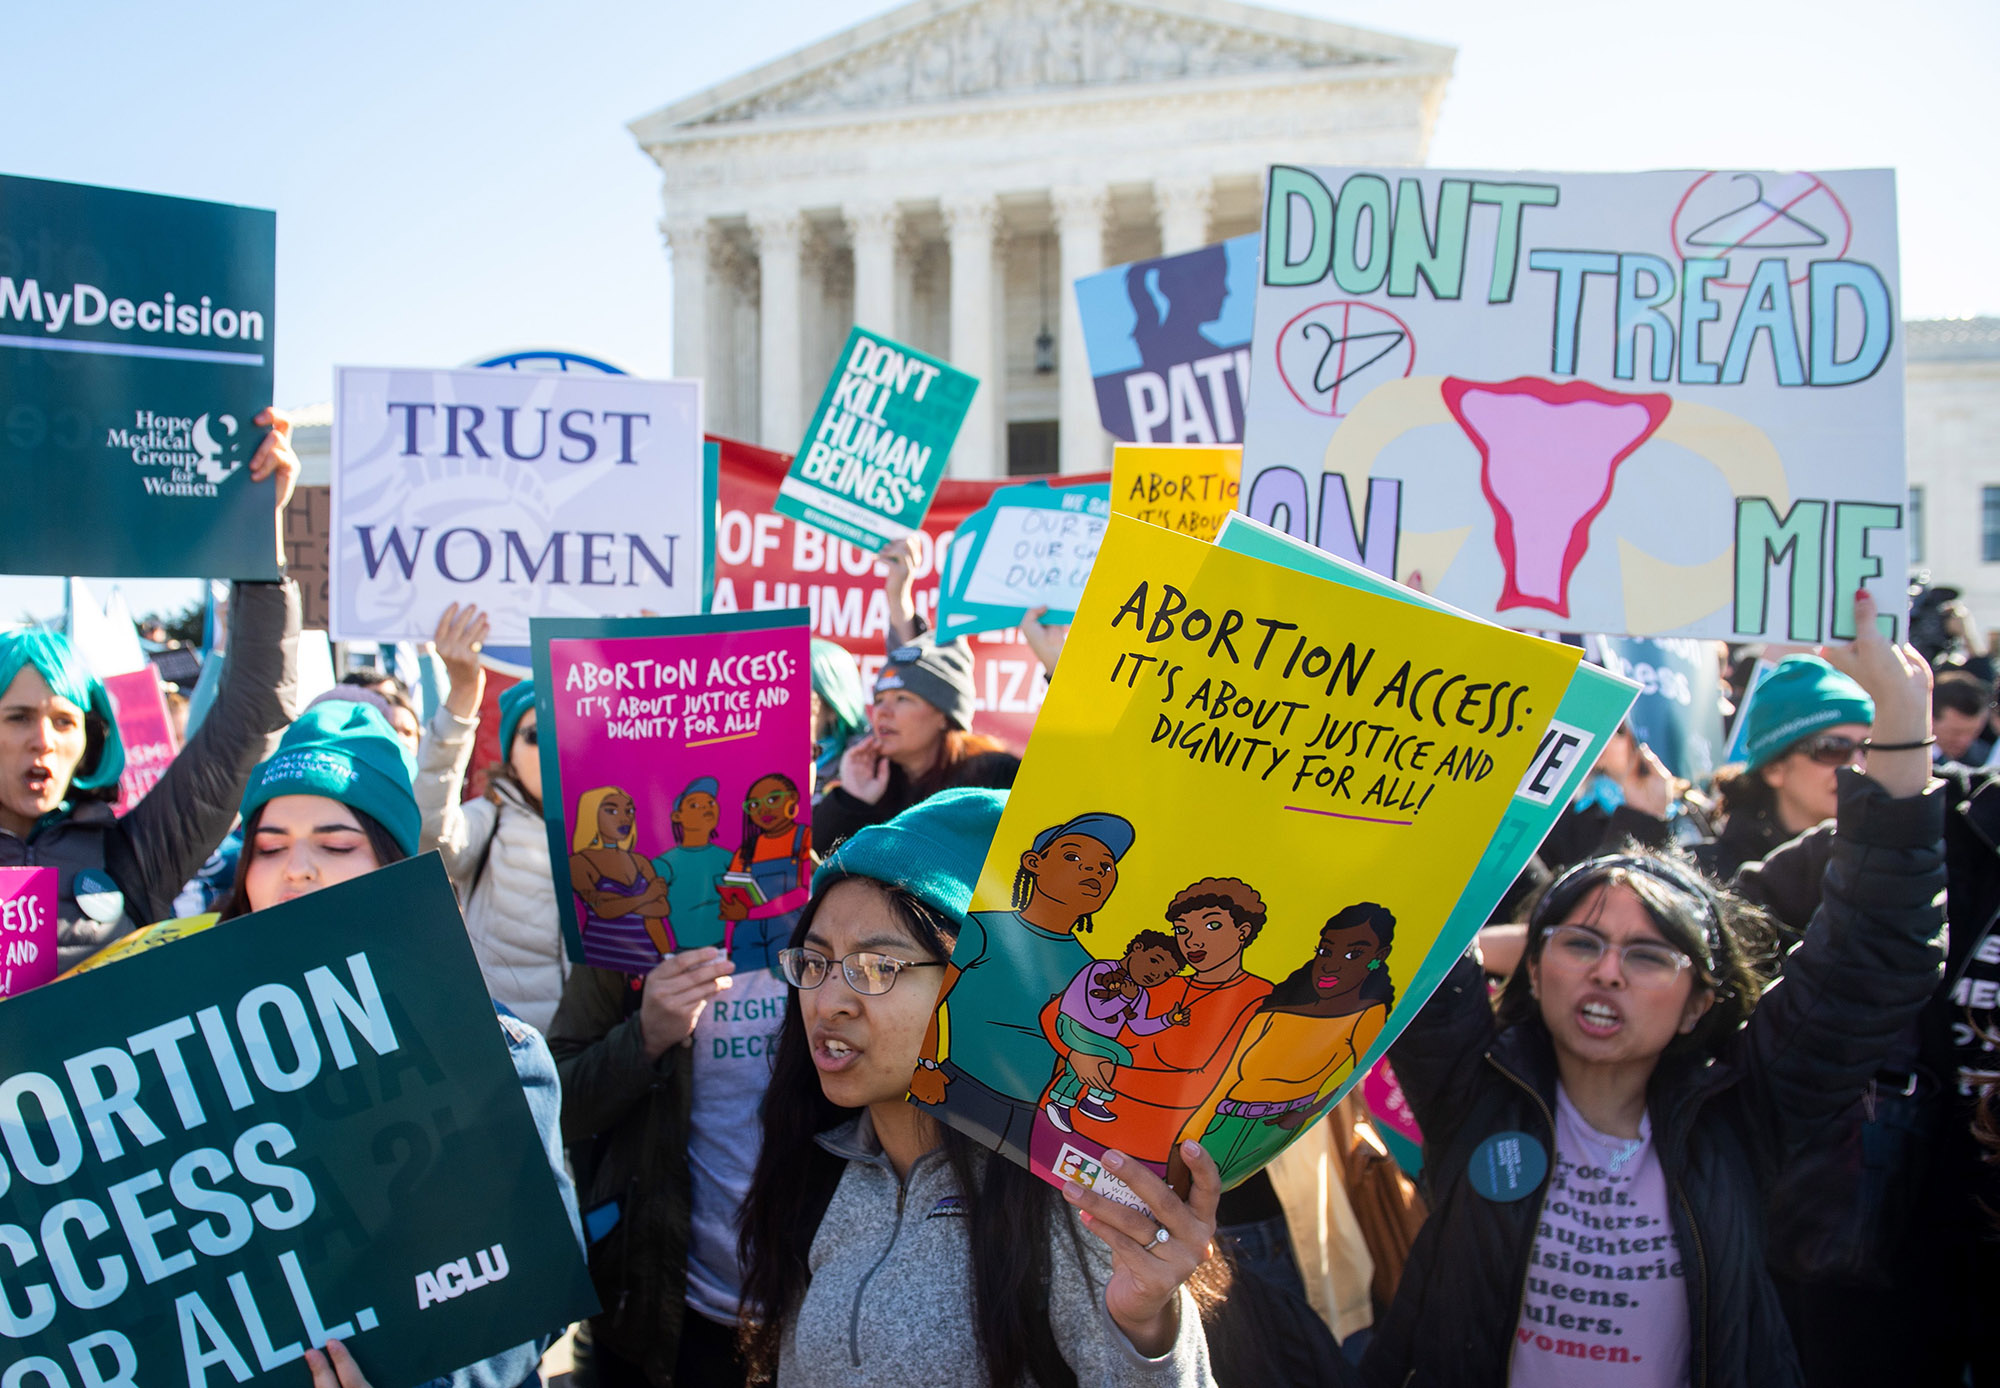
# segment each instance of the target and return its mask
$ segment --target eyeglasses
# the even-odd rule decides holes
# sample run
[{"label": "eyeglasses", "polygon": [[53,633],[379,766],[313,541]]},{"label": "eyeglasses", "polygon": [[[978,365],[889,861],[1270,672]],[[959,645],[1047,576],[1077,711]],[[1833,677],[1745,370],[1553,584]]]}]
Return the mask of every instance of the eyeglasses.
[{"label": "eyeglasses", "polygon": [[1796,750],[1817,764],[1832,768],[1847,766],[1866,756],[1866,749],[1862,741],[1842,735],[1824,735],[1801,744]]},{"label": "eyeglasses", "polygon": [[[892,989],[899,974],[906,969],[943,966],[941,961],[913,962],[870,951],[856,951],[839,961],[845,981],[857,993],[873,996],[885,994]],[[828,979],[833,962],[817,951],[807,948],[788,948],[777,953],[780,966],[787,983],[802,990],[816,989]]]},{"label": "eyeglasses", "polygon": [[776,809],[787,800],[795,797],[793,792],[780,790],[761,797],[751,797],[746,799],[744,803],[746,811],[754,812],[760,807]]},{"label": "eyeglasses", "polygon": [[1670,986],[1692,962],[1687,955],[1657,941],[1634,941],[1615,947],[1595,931],[1580,925],[1562,924],[1548,927],[1545,933],[1545,954],[1550,952],[1565,965],[1581,969],[1593,968],[1609,949],[1615,948],[1620,956],[1622,971],[1635,987],[1659,988]]}]

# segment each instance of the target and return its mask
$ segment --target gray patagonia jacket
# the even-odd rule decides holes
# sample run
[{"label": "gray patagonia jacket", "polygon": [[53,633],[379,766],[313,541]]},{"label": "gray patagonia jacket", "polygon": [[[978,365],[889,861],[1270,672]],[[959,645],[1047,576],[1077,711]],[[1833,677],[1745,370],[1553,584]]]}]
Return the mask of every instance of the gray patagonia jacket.
[{"label": "gray patagonia jacket", "polygon": [[[905,1185],[899,1182],[865,1115],[820,1137],[822,1147],[849,1162],[811,1246],[809,1289],[781,1344],[778,1388],[902,1388],[906,1385],[986,1384],[971,1313],[973,1298],[967,1212],[946,1156],[937,1150],[914,1162]],[[1207,1344],[1197,1309],[1187,1291],[1180,1292],[1180,1335],[1160,1359],[1142,1357],[1105,1310],[1104,1289],[1113,1271],[1109,1252],[1064,1205],[1064,1219],[1053,1224],[1048,1314],[1058,1348],[1083,1388],[1191,1388],[1212,1383]]]},{"label": "gray patagonia jacket", "polygon": [[[292,718],[301,604],[295,583],[287,583],[237,583],[231,593],[229,654],[215,698],[200,727],[149,793],[121,819],[101,800],[67,804],[38,823],[26,841],[0,829],[0,866],[46,866],[58,869],[59,965],[64,971],[138,927],[168,917],[175,896],[231,830],[250,774]],[[78,908],[76,877],[85,870],[107,875],[123,899],[93,904],[94,916]]]}]

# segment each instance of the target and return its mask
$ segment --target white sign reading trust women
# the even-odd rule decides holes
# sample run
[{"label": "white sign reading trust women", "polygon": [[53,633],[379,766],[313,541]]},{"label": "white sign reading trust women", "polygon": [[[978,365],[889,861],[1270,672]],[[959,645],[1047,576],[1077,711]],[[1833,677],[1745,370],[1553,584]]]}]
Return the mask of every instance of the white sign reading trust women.
[{"label": "white sign reading trust women", "polygon": [[686,615],[700,613],[711,537],[703,469],[701,383],[576,374],[345,367],[336,372],[329,600],[334,639],[419,640],[428,638],[448,603],[474,603],[492,615],[494,644],[526,645],[532,616]]}]

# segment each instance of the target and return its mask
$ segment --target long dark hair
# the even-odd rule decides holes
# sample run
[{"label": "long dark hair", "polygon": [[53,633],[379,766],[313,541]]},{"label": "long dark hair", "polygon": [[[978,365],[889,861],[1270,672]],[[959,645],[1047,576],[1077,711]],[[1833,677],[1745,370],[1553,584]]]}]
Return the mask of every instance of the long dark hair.
[{"label": "long dark hair", "polygon": [[1747,1020],[1768,980],[1767,969],[1776,957],[1776,937],[1763,911],[1707,878],[1689,859],[1628,844],[1624,853],[1594,858],[1558,878],[1542,891],[1532,909],[1523,961],[1508,982],[1498,1005],[1498,1024],[1543,1026],[1539,1003],[1532,995],[1528,965],[1541,959],[1547,930],[1605,883],[1621,884],[1637,897],[1666,941],[1692,960],[1697,984],[1712,990],[1716,1000],[1690,1033],[1675,1035],[1663,1052],[1664,1059],[1691,1053],[1711,1057]]},{"label": "long dark hair", "polygon": [[[1394,915],[1385,907],[1373,902],[1362,902],[1346,907],[1330,918],[1322,928],[1321,934],[1330,929],[1346,930],[1361,926],[1370,928],[1384,957],[1377,961],[1380,967],[1370,970],[1360,989],[1360,996],[1370,1004],[1393,1008],[1396,991],[1389,974],[1386,956],[1392,947],[1396,922]],[[1318,991],[1312,979],[1313,957],[1309,959],[1277,985],[1259,1008],[1260,1012],[1300,1006],[1315,1001]]]},{"label": "long dark hair", "polygon": [[[826,1099],[813,1064],[796,989],[790,991],[762,1110],[763,1140],[741,1217],[739,1256],[744,1272],[739,1337],[752,1381],[774,1380],[784,1326],[797,1314],[811,1280],[809,1249],[847,1164],[817,1143],[817,1136],[855,1117],[858,1111],[838,1107]],[[1078,1381],[1057,1347],[1047,1314],[1051,1224],[1063,1202],[1053,1187],[952,1129],[939,1124],[942,1148],[969,1208],[974,1324],[990,1384],[1011,1386],[1024,1380],[1044,1388],[1072,1388]],[[867,879],[880,890],[917,945],[934,960],[949,960],[958,925],[901,888]],[[803,910],[789,942],[801,946],[826,896],[822,887]],[[1068,1223],[1072,1240],[1080,1239],[1073,1221]]]},{"label": "long dark hair", "polygon": [[[1777,807],[1777,794],[1762,774],[1763,768],[1752,769],[1739,765],[1723,768],[1717,774],[1715,782],[1717,798],[1724,815],[1730,818],[1764,819],[1775,818]],[[1767,766],[1779,759],[1774,758]]]},{"label": "long dark hair", "polygon": [[[220,912],[221,920],[231,920],[253,911],[247,895],[247,872],[255,851],[256,832],[269,802],[256,810],[243,827],[243,844],[238,856],[232,890]],[[371,816],[356,808],[348,806],[367,839],[380,868],[409,857],[383,826]]]}]

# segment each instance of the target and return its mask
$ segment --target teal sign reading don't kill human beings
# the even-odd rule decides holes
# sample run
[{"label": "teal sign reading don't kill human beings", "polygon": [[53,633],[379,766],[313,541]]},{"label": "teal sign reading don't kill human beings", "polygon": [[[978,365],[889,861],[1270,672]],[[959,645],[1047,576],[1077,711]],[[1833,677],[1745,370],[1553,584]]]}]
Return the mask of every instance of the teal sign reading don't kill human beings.
[{"label": "teal sign reading don't kill human beings", "polygon": [[278,575],[274,483],[249,480],[248,464],[263,434],[254,419],[272,402],[275,329],[275,215],[269,211],[68,183],[0,176],[0,486],[15,520],[0,556],[0,573],[272,579]]}]

